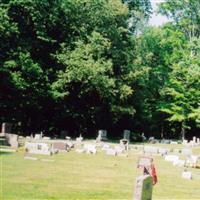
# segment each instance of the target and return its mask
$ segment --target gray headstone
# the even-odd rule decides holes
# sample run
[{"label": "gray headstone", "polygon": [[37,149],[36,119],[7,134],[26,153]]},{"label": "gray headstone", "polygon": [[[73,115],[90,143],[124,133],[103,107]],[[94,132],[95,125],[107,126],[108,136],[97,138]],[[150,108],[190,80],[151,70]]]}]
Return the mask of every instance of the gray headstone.
[{"label": "gray headstone", "polygon": [[133,200],[150,200],[152,199],[152,195],[153,185],[152,177],[148,175],[145,175],[137,177],[135,187],[134,197]]},{"label": "gray headstone", "polygon": [[68,143],[60,142],[56,142],[52,144],[53,149],[57,149],[59,151],[67,151],[69,148],[67,144]]},{"label": "gray headstone", "polygon": [[123,139],[125,139],[129,141],[130,139],[130,130],[124,130],[123,135]]},{"label": "gray headstone", "polygon": [[11,145],[11,147],[17,149],[19,145],[18,140],[18,135],[14,134],[12,134],[6,133],[5,136],[6,140],[9,145]]}]

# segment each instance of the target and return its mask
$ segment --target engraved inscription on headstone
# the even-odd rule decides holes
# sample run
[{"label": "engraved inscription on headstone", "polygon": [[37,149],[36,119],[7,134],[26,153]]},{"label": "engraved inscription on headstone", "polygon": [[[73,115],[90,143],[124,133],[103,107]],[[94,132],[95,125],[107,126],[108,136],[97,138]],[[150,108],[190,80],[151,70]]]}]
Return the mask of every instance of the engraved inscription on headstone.
[{"label": "engraved inscription on headstone", "polygon": [[150,200],[152,199],[152,195],[153,185],[152,177],[148,175],[145,175],[137,177],[135,185],[135,189],[134,196],[133,200]]}]

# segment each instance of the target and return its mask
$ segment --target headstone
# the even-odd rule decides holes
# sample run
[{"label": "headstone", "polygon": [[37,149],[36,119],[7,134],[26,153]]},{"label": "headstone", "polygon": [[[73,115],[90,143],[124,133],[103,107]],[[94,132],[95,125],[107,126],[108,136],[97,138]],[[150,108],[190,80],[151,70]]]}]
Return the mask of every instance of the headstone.
[{"label": "headstone", "polygon": [[200,142],[200,138],[197,138],[197,143],[199,146]]},{"label": "headstone", "polygon": [[130,130],[124,130],[123,135],[123,139],[125,139],[129,141],[130,141]]},{"label": "headstone", "polygon": [[121,139],[120,142],[120,147],[121,145],[124,149],[124,150],[128,151],[129,145],[129,141],[126,139]]},{"label": "headstone", "polygon": [[18,140],[18,135],[14,134],[6,133],[5,136],[6,140],[9,145],[11,145],[11,147],[17,149],[19,145]]},{"label": "headstone", "polygon": [[35,134],[35,135],[34,139],[37,140],[43,139],[41,137],[41,134]]},{"label": "headstone", "polygon": [[191,172],[186,171],[182,172],[182,178],[190,180],[192,179],[192,172]]},{"label": "headstone", "polygon": [[197,141],[196,139],[197,139],[194,135],[193,140],[194,145]]},{"label": "headstone", "polygon": [[96,154],[97,153],[96,146],[92,144],[85,144],[84,147],[85,152],[88,154]]},{"label": "headstone", "polygon": [[83,138],[80,134],[80,136],[76,138],[76,142],[81,143],[83,140]]},{"label": "headstone", "polygon": [[176,141],[171,141],[170,144],[178,144],[178,142]]},{"label": "headstone", "polygon": [[3,122],[5,123],[2,123],[1,133],[12,133],[12,124],[10,123]]},{"label": "headstone", "polygon": [[183,140],[182,144],[184,145],[188,144],[188,141],[187,140]]},{"label": "headstone", "polygon": [[55,142],[52,144],[52,148],[59,151],[68,151],[69,149],[69,145],[68,147],[67,143],[63,142]]},{"label": "headstone", "polygon": [[186,162],[186,166],[195,167],[197,166],[197,163],[200,157],[195,155],[191,155],[187,157]]},{"label": "headstone", "polygon": [[55,152],[52,149],[51,145],[44,143],[38,143],[26,142],[25,144],[25,148],[28,153],[33,154],[38,154],[49,155],[53,155],[51,154]]},{"label": "headstone", "polygon": [[104,151],[105,151],[110,148],[110,145],[108,144],[103,144],[102,149]]},{"label": "headstone", "polygon": [[109,149],[106,150],[106,155],[109,155],[116,156],[117,154],[116,150],[114,149],[109,148]]},{"label": "headstone", "polygon": [[105,130],[99,130],[98,132],[98,136],[96,140],[98,142],[102,141],[106,141],[107,139],[107,131]]},{"label": "headstone", "polygon": [[170,144],[171,141],[166,139],[162,139],[161,142],[163,144]]},{"label": "headstone", "polygon": [[185,160],[175,160],[173,163],[174,166],[182,167],[185,166]]},{"label": "headstone", "polygon": [[162,156],[166,155],[171,151],[169,149],[163,148],[159,148],[158,151]]},{"label": "headstone", "polygon": [[50,140],[51,138],[46,136],[41,139],[45,140]]},{"label": "headstone", "polygon": [[121,146],[118,145],[114,147],[115,150],[117,154],[122,154],[123,153],[125,149]]},{"label": "headstone", "polygon": [[186,148],[182,149],[182,154],[186,156],[188,156],[192,155],[192,149],[190,148]]},{"label": "headstone", "polygon": [[153,160],[151,157],[146,156],[143,156],[139,157],[139,158],[137,166],[139,168],[144,168],[149,169],[151,167]]},{"label": "headstone", "polygon": [[149,155],[154,154],[158,154],[159,152],[159,151],[158,147],[148,146],[144,146],[144,153],[147,154],[151,154]]},{"label": "headstone", "polygon": [[66,136],[65,139],[69,141],[71,140],[71,137],[70,136]]},{"label": "headstone", "polygon": [[134,198],[132,199],[137,200],[150,200],[152,199],[152,195],[153,185],[152,177],[148,175],[145,175],[137,177],[135,187]]},{"label": "headstone", "polygon": [[173,162],[179,160],[179,156],[173,155],[166,155],[165,157],[165,161]]},{"label": "headstone", "polygon": [[75,151],[78,153],[84,153],[85,151],[85,149],[76,149]]}]

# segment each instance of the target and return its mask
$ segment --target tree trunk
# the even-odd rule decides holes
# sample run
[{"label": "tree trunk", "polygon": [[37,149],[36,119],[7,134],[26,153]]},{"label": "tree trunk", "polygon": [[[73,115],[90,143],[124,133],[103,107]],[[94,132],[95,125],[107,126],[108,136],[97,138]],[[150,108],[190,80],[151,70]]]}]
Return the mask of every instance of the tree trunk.
[{"label": "tree trunk", "polygon": [[182,141],[185,140],[185,132],[186,134],[185,126],[185,122],[184,120],[181,124],[181,131]]}]

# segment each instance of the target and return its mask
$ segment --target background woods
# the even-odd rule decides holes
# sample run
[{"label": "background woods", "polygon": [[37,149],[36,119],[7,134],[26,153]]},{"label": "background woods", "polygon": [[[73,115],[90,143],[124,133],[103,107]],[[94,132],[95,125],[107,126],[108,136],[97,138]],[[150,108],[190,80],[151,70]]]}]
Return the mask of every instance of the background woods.
[{"label": "background woods", "polygon": [[171,22],[159,27],[149,27],[147,22],[151,12],[151,5],[149,0],[54,0],[0,0],[0,122],[11,122],[15,124],[15,129],[25,135],[34,132],[42,131],[50,135],[56,134],[63,130],[67,130],[72,137],[82,134],[88,137],[94,137],[98,129],[109,129],[109,135],[114,138],[119,137],[123,129],[129,129],[140,135],[144,132],[146,136],[152,136],[170,138],[190,137],[199,133],[200,119],[200,42],[199,34],[200,18],[200,4],[198,0],[187,1],[183,0],[168,0],[160,4],[159,12],[170,17]]}]

